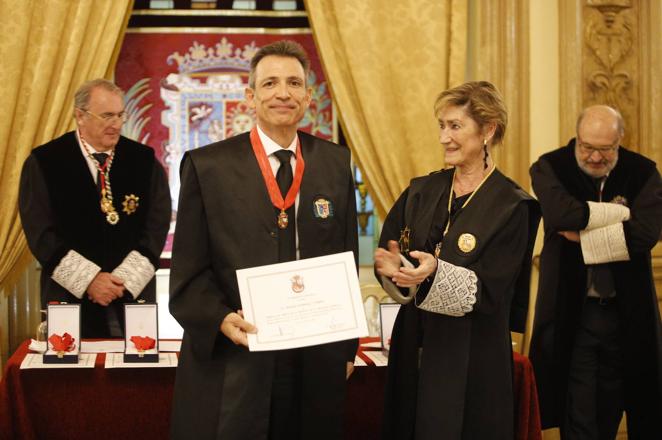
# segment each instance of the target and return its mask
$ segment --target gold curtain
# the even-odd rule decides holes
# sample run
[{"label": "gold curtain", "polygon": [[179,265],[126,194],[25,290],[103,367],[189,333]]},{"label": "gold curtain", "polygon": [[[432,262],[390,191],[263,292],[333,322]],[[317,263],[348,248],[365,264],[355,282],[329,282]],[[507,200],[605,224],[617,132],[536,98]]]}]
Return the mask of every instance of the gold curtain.
[{"label": "gold curtain", "polygon": [[503,96],[508,113],[508,125],[504,142],[493,150],[495,162],[500,171],[518,183],[524,188],[528,190],[530,180],[528,172],[529,166],[530,133],[529,128],[530,111],[529,104],[530,97],[529,86],[530,64],[529,49],[529,3],[521,0],[471,0],[470,15],[474,23],[474,60],[476,71],[468,75],[478,80],[489,80],[498,87]]},{"label": "gold curtain", "polygon": [[340,117],[340,121],[352,153],[375,204],[376,212],[382,219],[411,178],[441,168],[443,160],[433,108],[435,98],[443,90],[464,81],[467,43],[467,0],[400,0],[396,2],[342,0],[314,1],[306,0],[306,5],[313,33]]},{"label": "gold curtain", "polygon": [[86,80],[101,77],[111,78],[134,0],[0,0],[0,101],[3,105],[3,116],[0,120],[0,230],[0,291],[7,291],[31,257],[21,227],[17,204],[20,172],[23,162],[33,148],[54,138],[73,128],[73,95],[78,86]]}]

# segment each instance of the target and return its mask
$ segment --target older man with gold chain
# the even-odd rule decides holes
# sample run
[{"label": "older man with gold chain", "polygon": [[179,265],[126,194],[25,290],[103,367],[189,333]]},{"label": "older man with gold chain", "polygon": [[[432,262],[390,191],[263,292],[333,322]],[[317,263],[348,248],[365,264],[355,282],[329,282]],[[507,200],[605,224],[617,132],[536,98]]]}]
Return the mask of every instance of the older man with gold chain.
[{"label": "older man with gold chain", "polygon": [[97,78],[83,84],[75,94],[74,111],[77,129],[34,149],[25,162],[21,177],[19,203],[21,219],[29,247],[43,268],[41,279],[41,296],[42,308],[50,301],[81,303],[81,336],[85,338],[120,337],[123,333],[123,304],[141,299],[155,301],[155,274],[168,229],[171,209],[169,191],[164,170],[156,159],[153,149],[119,135],[126,118],[122,92],[113,82]]}]

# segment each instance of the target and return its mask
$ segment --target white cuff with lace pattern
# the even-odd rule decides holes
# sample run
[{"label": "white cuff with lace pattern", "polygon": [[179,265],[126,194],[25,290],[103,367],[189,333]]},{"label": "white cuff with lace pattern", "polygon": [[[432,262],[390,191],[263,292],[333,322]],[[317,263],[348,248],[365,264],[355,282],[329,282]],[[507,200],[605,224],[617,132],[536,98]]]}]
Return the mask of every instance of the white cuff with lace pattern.
[{"label": "white cuff with lace pattern", "polygon": [[118,267],[113,270],[112,274],[116,276],[124,281],[124,286],[132,295],[136,299],[142,292],[145,287],[153,277],[155,273],[155,268],[147,258],[135,250],[129,253]]},{"label": "white cuff with lace pattern", "polygon": [[596,229],[580,231],[580,240],[583,257],[585,264],[599,264],[620,261],[627,261],[630,259],[624,234],[623,223],[618,223]]},{"label": "white cuff with lace pattern", "polygon": [[478,279],[474,271],[466,268],[448,263],[442,260],[438,260],[438,265],[436,274],[426,298],[417,307],[427,311],[451,316],[460,317],[472,311],[475,303],[478,290]]},{"label": "white cuff with lace pattern", "polygon": [[629,220],[630,216],[630,211],[628,207],[616,203],[596,202],[588,201],[589,211],[590,211],[588,223],[585,230],[591,230],[599,228]]},{"label": "white cuff with lace pattern", "polygon": [[89,285],[101,269],[98,265],[87,259],[74,250],[70,250],[62,259],[53,271],[51,278],[79,299],[83,297]]}]

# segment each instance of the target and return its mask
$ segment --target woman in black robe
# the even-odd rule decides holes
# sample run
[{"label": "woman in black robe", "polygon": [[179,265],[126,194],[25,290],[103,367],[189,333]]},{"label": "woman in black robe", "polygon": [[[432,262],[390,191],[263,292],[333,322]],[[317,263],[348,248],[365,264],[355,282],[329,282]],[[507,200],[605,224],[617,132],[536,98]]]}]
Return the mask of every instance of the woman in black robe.
[{"label": "woman in black robe", "polygon": [[512,439],[514,427],[511,330],[523,331],[526,319],[532,250],[540,217],[538,204],[527,193],[496,169],[490,154],[493,146],[502,143],[507,123],[507,113],[499,92],[489,82],[469,82],[439,94],[435,105],[446,162],[451,168],[413,179],[386,217],[375,258],[375,271],[387,292],[402,305],[393,329],[386,396],[383,438],[389,439]]}]

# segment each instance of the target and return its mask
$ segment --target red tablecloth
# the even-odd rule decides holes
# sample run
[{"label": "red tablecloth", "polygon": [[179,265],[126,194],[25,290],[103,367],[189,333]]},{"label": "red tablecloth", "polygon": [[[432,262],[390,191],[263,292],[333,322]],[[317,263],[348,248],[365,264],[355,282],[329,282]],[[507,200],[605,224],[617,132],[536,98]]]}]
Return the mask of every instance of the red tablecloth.
[{"label": "red tablecloth", "polygon": [[[360,347],[358,355],[370,365],[367,369],[357,368],[350,381],[348,392],[350,399],[357,399],[349,405],[359,410],[354,413],[348,415],[347,420],[354,420],[358,428],[345,430],[351,440],[380,439],[381,427],[381,422],[383,415],[384,387],[386,380],[386,368],[374,367],[372,361],[362,352],[374,349]],[[537,394],[535,379],[532,366],[528,358],[513,351],[514,385],[515,394],[514,399],[516,415],[515,440],[542,440],[542,436]],[[379,338],[365,338],[361,342],[370,342],[379,341]]]},{"label": "red tablecloth", "polygon": [[514,399],[516,415],[515,438],[518,440],[542,440],[541,424],[539,410],[537,392],[535,378],[532,365],[527,357],[514,352],[513,354],[514,366],[514,379],[515,399]]},{"label": "red tablecloth", "polygon": [[[175,372],[175,368],[104,369],[105,354],[97,354],[95,369],[34,369],[20,370],[20,365],[28,351],[26,340],[9,360],[0,384],[0,439],[136,439],[143,440],[168,438],[171,405]],[[386,368],[371,366],[357,367],[348,384],[348,407],[346,413],[346,432],[348,440],[367,440],[380,438]],[[514,353],[516,399],[515,403],[518,411],[517,440],[537,440],[541,439],[535,382],[531,366],[527,358]],[[360,351],[358,356],[372,364]]]},{"label": "red tablecloth", "polygon": [[168,439],[168,433],[175,372],[175,368],[104,369],[105,354],[97,354],[95,368],[57,369],[30,369],[20,370],[20,365],[28,351],[28,341],[25,341],[8,361],[0,385],[0,438],[19,439]]}]

